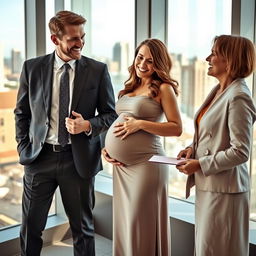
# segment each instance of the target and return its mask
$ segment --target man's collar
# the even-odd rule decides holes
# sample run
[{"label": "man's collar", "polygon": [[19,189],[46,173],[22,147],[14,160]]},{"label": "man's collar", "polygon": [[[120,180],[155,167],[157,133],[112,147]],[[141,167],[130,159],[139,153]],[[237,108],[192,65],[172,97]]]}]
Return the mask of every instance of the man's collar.
[{"label": "man's collar", "polygon": [[76,60],[73,59],[67,62],[64,62],[57,54],[55,50],[55,66],[57,69],[57,70],[61,68],[62,68],[62,66],[66,63],[68,63],[71,67],[73,71],[75,68]]}]

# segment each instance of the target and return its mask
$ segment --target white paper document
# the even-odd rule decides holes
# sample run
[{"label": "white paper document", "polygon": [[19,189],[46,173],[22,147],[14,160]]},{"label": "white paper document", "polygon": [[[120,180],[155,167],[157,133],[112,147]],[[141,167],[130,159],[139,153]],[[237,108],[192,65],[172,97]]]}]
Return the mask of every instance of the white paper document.
[{"label": "white paper document", "polygon": [[160,155],[154,155],[147,161],[154,162],[167,164],[174,165],[178,165],[185,160],[187,159],[183,158],[182,158],[178,160],[177,158],[172,157],[168,157]]}]

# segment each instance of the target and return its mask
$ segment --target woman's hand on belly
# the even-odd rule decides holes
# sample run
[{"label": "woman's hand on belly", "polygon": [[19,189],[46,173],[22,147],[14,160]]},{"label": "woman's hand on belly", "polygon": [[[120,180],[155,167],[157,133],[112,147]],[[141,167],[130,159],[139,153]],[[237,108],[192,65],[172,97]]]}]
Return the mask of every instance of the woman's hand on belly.
[{"label": "woman's hand on belly", "polygon": [[124,166],[124,164],[120,162],[119,162],[116,160],[110,157],[105,147],[104,149],[103,147],[102,151],[101,151],[103,156],[106,161],[114,165],[123,166]]},{"label": "woman's hand on belly", "polygon": [[141,120],[137,120],[133,117],[128,116],[124,116],[124,119],[127,121],[120,123],[116,123],[114,127],[115,127],[115,131],[114,132],[116,137],[118,137],[122,136],[121,138],[122,140],[129,136],[129,135],[138,131],[139,129],[140,131],[139,125],[139,121]]}]

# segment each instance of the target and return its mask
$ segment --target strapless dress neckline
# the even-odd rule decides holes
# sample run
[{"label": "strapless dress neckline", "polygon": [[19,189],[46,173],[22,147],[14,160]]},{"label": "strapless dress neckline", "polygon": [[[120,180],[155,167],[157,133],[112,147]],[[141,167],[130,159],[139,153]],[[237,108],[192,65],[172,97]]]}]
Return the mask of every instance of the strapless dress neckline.
[{"label": "strapless dress neckline", "polygon": [[151,97],[146,95],[137,95],[133,96],[123,95],[120,99],[124,97],[128,98],[132,98],[130,99],[135,98],[142,97],[143,98],[147,98],[153,102],[159,105],[161,104],[155,100]]}]

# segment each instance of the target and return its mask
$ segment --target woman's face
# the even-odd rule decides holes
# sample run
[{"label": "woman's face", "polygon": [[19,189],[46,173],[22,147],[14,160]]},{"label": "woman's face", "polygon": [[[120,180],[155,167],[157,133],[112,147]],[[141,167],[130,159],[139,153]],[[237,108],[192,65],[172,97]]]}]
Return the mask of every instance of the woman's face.
[{"label": "woman's face", "polygon": [[212,49],[212,53],[206,58],[206,62],[207,60],[209,65],[208,71],[208,75],[216,77],[218,79],[224,76],[227,76],[228,74],[228,68],[227,61],[223,58],[225,57],[219,56],[221,55],[217,53],[215,45],[214,45]]},{"label": "woman's face", "polygon": [[135,59],[134,65],[137,76],[142,79],[151,77],[154,71],[153,66],[153,58],[150,51],[149,47],[145,45],[142,45],[140,48],[138,53]]}]

